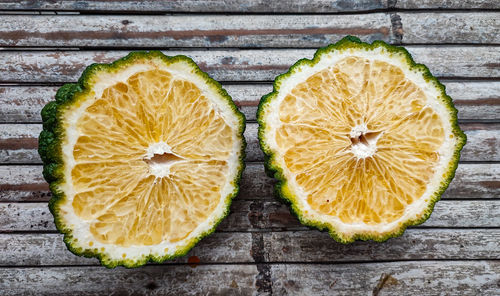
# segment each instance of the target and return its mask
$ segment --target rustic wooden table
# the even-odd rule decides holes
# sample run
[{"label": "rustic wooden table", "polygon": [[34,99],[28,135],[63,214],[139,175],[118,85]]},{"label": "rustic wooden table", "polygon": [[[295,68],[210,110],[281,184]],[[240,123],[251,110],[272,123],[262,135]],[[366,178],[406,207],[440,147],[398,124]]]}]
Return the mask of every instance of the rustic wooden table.
[{"label": "rustic wooden table", "polygon": [[[192,294],[259,295],[365,295],[369,294],[420,295],[500,295],[500,1],[473,0],[423,1],[412,0],[312,1],[211,0],[191,1],[35,1],[0,0],[0,295],[136,295],[140,294],[175,295]],[[68,252],[57,232],[47,206],[50,194],[41,174],[42,169],[37,151],[37,137],[41,129],[40,108],[53,98],[56,90],[63,83],[76,81],[85,66],[93,62],[108,62],[137,49],[160,49],[169,55],[183,54],[191,57],[214,78],[220,80],[247,117],[247,167],[243,176],[240,194],[233,203],[231,213],[214,234],[205,239],[186,256],[177,260],[133,269],[118,268],[111,270],[100,267],[97,260],[78,257]],[[255,112],[260,96],[271,90],[271,81],[299,58],[312,56],[315,48],[335,42],[347,34],[357,35],[367,42],[378,39],[406,46],[417,62],[425,63],[446,86],[459,111],[460,125],[469,137],[455,178],[427,223],[407,230],[403,236],[383,243],[359,242],[349,245],[337,244],[325,233],[302,227],[283,204],[273,198],[273,181],[265,176],[256,136]]]}]

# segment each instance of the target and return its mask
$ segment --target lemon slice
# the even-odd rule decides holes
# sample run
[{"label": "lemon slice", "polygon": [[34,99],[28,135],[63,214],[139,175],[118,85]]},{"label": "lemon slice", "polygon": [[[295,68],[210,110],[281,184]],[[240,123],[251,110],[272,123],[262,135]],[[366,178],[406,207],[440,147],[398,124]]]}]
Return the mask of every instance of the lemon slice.
[{"label": "lemon slice", "polygon": [[98,257],[107,268],[121,265],[132,267],[141,265],[150,260],[159,262],[185,254],[203,237],[214,231],[215,227],[227,214],[231,199],[237,194],[239,181],[244,164],[244,118],[222,87],[198,68],[192,60],[184,56],[168,57],[159,52],[136,52],[109,65],[93,65],[86,69],[78,83],[65,85],[58,91],[55,102],[49,103],[42,112],[44,127],[39,139],[40,153],[44,162],[44,174],[54,195],[50,202],[50,209],[69,249],[76,254]]},{"label": "lemon slice", "polygon": [[347,37],[337,43],[317,51],[313,60],[302,60],[293,65],[287,73],[276,78],[273,92],[263,97],[258,110],[259,138],[262,149],[268,157],[267,165],[279,181],[278,190],[283,198],[291,202],[293,210],[303,224],[328,230],[334,239],[346,243],[357,239],[382,241],[401,234],[407,226],[422,223],[429,217],[435,203],[453,178],[459,158],[459,153],[466,140],[464,133],[458,128],[456,110],[444,88],[425,66],[416,64],[406,50],[377,41],[372,44],[363,43],[355,37]]}]

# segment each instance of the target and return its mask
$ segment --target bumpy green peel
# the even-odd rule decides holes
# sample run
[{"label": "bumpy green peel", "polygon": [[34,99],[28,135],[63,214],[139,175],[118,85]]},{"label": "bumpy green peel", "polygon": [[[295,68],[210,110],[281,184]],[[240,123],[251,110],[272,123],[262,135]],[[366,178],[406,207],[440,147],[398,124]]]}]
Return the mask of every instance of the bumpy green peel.
[{"label": "bumpy green peel", "polygon": [[[291,66],[287,72],[276,77],[273,84],[273,91],[263,96],[260,101],[257,112],[258,130],[258,135],[260,146],[265,155],[265,160],[264,164],[268,175],[277,179],[275,190],[277,197],[290,206],[291,213],[295,215],[303,225],[316,228],[322,231],[328,231],[331,237],[338,242],[346,244],[359,240],[372,240],[380,242],[402,235],[407,227],[425,222],[430,216],[434,208],[435,203],[440,200],[441,196],[449,185],[454,176],[460,157],[460,152],[466,142],[466,134],[458,127],[457,111],[453,104],[452,99],[446,93],[444,85],[439,82],[425,65],[415,63],[410,53],[403,47],[392,46],[382,41],[375,41],[371,44],[363,42],[358,38],[353,36],[347,36],[336,43],[319,49],[315,53],[313,59],[301,59]],[[320,62],[323,55],[347,49],[374,49],[384,47],[388,53],[404,57],[410,69],[419,71],[427,82],[435,85],[440,91],[440,99],[448,109],[452,123],[452,131],[457,140],[452,159],[448,165],[445,175],[438,189],[430,196],[427,208],[422,211],[421,215],[402,224],[396,230],[379,235],[367,234],[356,234],[351,237],[345,237],[330,224],[307,218],[298,205],[298,196],[289,188],[287,179],[282,169],[275,160],[275,152],[267,145],[265,132],[267,123],[264,119],[264,113],[270,102],[276,99],[283,81],[297,73],[302,66],[313,66]]]},{"label": "bumpy green peel", "polygon": [[[43,176],[48,183],[53,196],[49,202],[49,208],[54,218],[55,225],[60,232],[64,234],[64,241],[68,249],[74,254],[86,257],[95,257],[99,259],[102,265],[108,268],[113,268],[117,266],[124,266],[128,268],[138,267],[145,264],[149,261],[158,263],[186,255],[200,240],[214,232],[219,223],[229,214],[229,208],[233,198],[238,195],[241,176],[245,166],[244,162],[246,142],[243,136],[246,124],[244,115],[238,109],[229,95],[216,80],[212,79],[207,73],[203,72],[191,58],[181,55],[170,57],[165,55],[159,51],[141,51],[132,53],[110,64],[93,64],[85,69],[77,83],[65,84],[58,90],[54,101],[50,102],[42,109],[41,114],[43,122],[43,129],[39,137],[39,146],[38,151],[43,162]],[[189,241],[183,248],[178,250],[172,255],[158,256],[152,255],[120,260],[115,260],[100,252],[97,248],[83,247],[78,244],[78,238],[74,236],[70,227],[64,223],[60,209],[60,205],[66,200],[66,195],[60,188],[64,181],[65,162],[63,158],[62,147],[62,142],[65,137],[64,117],[66,108],[87,98],[93,87],[97,74],[101,72],[112,73],[141,61],[159,57],[166,65],[181,62],[189,65],[193,73],[197,75],[224,100],[232,110],[234,115],[239,121],[239,134],[241,138],[239,165],[236,175],[232,182],[234,189],[232,193],[225,197],[225,210],[221,217],[216,221],[210,229]]]}]

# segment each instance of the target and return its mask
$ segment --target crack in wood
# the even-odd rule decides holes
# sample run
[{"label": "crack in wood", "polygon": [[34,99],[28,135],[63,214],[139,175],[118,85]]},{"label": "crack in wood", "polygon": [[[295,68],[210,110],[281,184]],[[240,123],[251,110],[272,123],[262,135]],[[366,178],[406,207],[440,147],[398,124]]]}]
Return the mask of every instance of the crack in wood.
[{"label": "crack in wood", "polygon": [[372,295],[374,296],[378,296],[381,290],[382,290],[384,286],[397,284],[398,282],[398,280],[393,277],[389,274],[387,274],[383,273],[380,278],[377,284],[373,290]]},{"label": "crack in wood", "polygon": [[[256,233],[252,233],[252,238],[251,255],[253,259],[257,266],[258,274],[256,277],[256,282],[255,284],[259,293],[267,295],[272,295],[272,290],[271,269],[269,264],[265,263],[266,259],[265,253],[263,233],[259,232],[254,232]],[[262,222],[263,217],[262,213],[264,209],[264,204],[257,202],[253,202],[249,207],[250,211],[248,215],[252,228],[258,228],[262,225],[263,221]]]}]

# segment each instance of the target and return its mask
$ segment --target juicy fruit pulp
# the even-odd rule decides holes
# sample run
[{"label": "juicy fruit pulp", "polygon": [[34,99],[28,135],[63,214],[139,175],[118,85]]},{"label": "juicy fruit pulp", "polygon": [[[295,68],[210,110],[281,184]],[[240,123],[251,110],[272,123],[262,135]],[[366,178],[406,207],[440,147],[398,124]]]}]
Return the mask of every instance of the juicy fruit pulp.
[{"label": "juicy fruit pulp", "polygon": [[182,79],[175,79],[169,72],[154,70],[136,73],[125,81],[106,88],[101,97],[88,107],[77,123],[79,137],[74,147],[75,165],[71,173],[76,194],[72,203],[77,215],[86,220],[93,221],[90,226],[91,232],[98,241],[125,246],[158,244],[163,241],[176,242],[186,237],[212,213],[220,198],[220,191],[226,180],[228,169],[227,159],[231,153],[233,144],[231,129],[210,105],[209,101],[194,84]]},{"label": "juicy fruit pulp", "polygon": [[344,39],[336,45],[319,51],[312,62],[302,61],[293,66],[289,72],[275,80],[275,91],[262,99],[259,108],[259,136],[264,152],[270,156],[268,166],[278,172],[279,188],[282,196],[292,202],[292,206],[303,223],[321,228],[328,228],[333,237],[342,242],[350,242],[357,238],[383,240],[402,232],[407,225],[423,221],[428,217],[433,205],[453,175],[458,158],[454,158],[463,145],[465,137],[456,125],[456,110],[445,101],[446,95],[440,91],[437,80],[425,79],[422,72],[405,53],[380,42],[371,45],[350,39]]},{"label": "juicy fruit pulp", "polygon": [[283,100],[279,109],[279,117],[281,124],[276,133],[276,141],[284,154],[285,164],[296,177],[297,184],[307,192],[307,201],[313,209],[321,213],[336,216],[346,223],[364,222],[370,224],[393,221],[402,216],[405,208],[424,193],[427,183],[432,176],[431,172],[439,159],[438,151],[443,141],[444,131],[441,119],[430,107],[426,107],[426,97],[420,88],[404,77],[402,71],[388,63],[357,57],[348,57],[338,62],[332,67],[315,74],[296,86]]},{"label": "juicy fruit pulp", "polygon": [[65,241],[69,249],[76,254],[98,257],[103,265],[110,267],[121,265],[133,267],[145,264],[149,259],[159,262],[186,254],[200,239],[214,231],[215,227],[227,214],[231,200],[238,193],[238,183],[243,168],[244,146],[244,118],[225,91],[213,80],[200,70],[192,60],[184,56],[168,57],[159,52],[136,52],[109,65],[93,65],[87,68],[77,84],[67,84],[59,90],[55,101],[48,104],[42,112],[44,127],[39,139],[39,149],[44,165],[44,174],[54,195],[49,204],[59,230],[65,234]]}]

